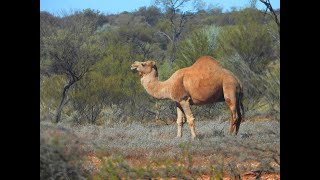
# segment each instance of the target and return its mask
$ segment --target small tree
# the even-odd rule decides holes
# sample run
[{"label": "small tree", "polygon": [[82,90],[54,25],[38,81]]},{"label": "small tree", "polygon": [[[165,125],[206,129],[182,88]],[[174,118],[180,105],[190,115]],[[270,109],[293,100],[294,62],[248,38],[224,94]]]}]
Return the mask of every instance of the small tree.
[{"label": "small tree", "polygon": [[[170,32],[168,33],[161,31],[157,32],[167,37],[170,41],[172,45],[171,49],[170,58],[170,63],[172,63],[176,60],[176,56],[177,48],[178,41],[182,33],[185,29],[185,26],[188,20],[188,18],[193,14],[189,12],[182,12],[181,10],[187,3],[191,1],[192,0],[155,0],[156,4],[163,8],[165,11],[165,16],[170,23]],[[194,4],[196,4],[192,7],[195,9],[197,4],[199,4],[200,0],[194,0]]]},{"label": "small tree", "polygon": [[44,38],[44,45],[43,47],[50,60],[50,72],[52,73],[65,75],[67,81],[63,89],[61,96],[61,100],[56,112],[56,116],[55,121],[58,123],[60,120],[62,110],[66,102],[67,96],[70,89],[75,83],[79,81],[89,72],[91,67],[95,64],[95,62],[101,58],[102,52],[102,47],[99,43],[99,38],[91,33],[93,32],[92,28],[81,23],[81,19],[74,19],[78,22],[73,22],[73,24],[67,28],[58,30],[49,37]]},{"label": "small tree", "polygon": [[[76,111],[78,116],[77,118],[78,122],[82,121],[87,121],[94,124],[98,119],[103,117],[101,112],[108,106],[112,108],[115,107],[121,109],[122,113],[120,114],[123,118],[128,113],[134,112],[134,107],[133,100],[136,95],[144,91],[140,84],[136,83],[137,79],[136,74],[132,73],[129,68],[134,59],[141,59],[141,57],[133,52],[132,45],[113,41],[111,40],[105,50],[107,54],[91,68],[95,70],[90,72],[78,83],[75,84],[70,97],[72,97],[71,102]],[[114,114],[108,118],[113,119]]]},{"label": "small tree", "polygon": [[260,2],[261,2],[266,6],[265,15],[267,12],[268,9],[272,14],[271,15],[276,24],[277,24],[279,35],[280,37],[280,21],[270,2],[270,0],[260,0]]}]

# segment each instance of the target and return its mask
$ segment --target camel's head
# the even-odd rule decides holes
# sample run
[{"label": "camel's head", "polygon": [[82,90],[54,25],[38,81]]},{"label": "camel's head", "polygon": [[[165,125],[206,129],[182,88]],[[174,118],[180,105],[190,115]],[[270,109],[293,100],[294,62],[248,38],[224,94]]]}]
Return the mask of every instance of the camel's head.
[{"label": "camel's head", "polygon": [[141,62],[135,61],[131,66],[131,70],[137,71],[139,73],[140,77],[144,77],[143,76],[152,72],[153,72],[154,69],[157,77],[157,68],[155,64],[155,61],[151,61]]}]

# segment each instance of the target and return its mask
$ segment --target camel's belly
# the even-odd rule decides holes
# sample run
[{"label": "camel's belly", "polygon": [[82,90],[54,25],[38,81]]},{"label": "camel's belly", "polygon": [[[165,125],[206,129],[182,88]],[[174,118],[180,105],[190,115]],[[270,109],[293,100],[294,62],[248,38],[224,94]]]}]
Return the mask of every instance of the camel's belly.
[{"label": "camel's belly", "polygon": [[198,93],[190,93],[190,103],[194,105],[197,105],[208,104],[216,102],[220,102],[224,101],[223,91],[222,88],[220,88],[215,90],[213,89],[208,89],[210,90],[202,89],[203,90],[196,92]]},{"label": "camel's belly", "polygon": [[193,105],[200,105],[209,104],[217,102],[224,102],[225,100],[223,97],[215,100],[211,100],[203,101],[196,99],[192,99],[191,97],[190,101],[190,104]]}]

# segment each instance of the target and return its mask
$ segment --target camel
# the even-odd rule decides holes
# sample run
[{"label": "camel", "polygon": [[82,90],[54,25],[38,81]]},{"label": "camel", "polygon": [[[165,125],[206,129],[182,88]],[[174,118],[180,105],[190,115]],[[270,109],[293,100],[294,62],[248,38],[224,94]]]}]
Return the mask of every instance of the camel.
[{"label": "camel", "polygon": [[[204,56],[197,59],[195,63],[191,66],[177,70],[167,81],[159,81],[157,67],[155,61],[151,60],[143,62],[135,61],[131,66],[131,70],[137,71],[140,77],[141,83],[149,95],[150,95],[157,99],[170,99],[175,102],[177,113],[177,137],[182,137],[182,127],[184,122],[184,118],[186,118],[190,128],[193,140],[196,136],[194,117],[191,110],[190,105],[200,105],[225,101],[229,109],[231,116],[230,132],[231,136],[235,130],[235,136],[238,133],[241,121],[243,120],[244,111],[242,101],[243,91],[240,82],[231,72],[223,68],[212,56]],[[240,111],[241,107],[242,114]]]}]

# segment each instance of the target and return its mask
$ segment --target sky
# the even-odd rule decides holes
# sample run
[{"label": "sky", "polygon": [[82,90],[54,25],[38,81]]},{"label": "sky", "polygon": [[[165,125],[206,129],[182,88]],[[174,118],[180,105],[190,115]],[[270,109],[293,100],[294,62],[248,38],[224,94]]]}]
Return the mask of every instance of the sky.
[{"label": "sky", "polygon": [[[154,0],[40,0],[40,11],[47,11],[53,14],[58,14],[62,11],[77,10],[81,10],[89,8],[91,9],[98,10],[103,13],[108,14],[116,14],[125,11],[131,12],[138,9],[143,6],[149,6],[154,5]],[[222,7],[224,11],[230,9],[230,7],[235,7],[240,8],[245,7],[249,5],[250,0],[202,0],[207,4],[205,5],[210,5],[214,7],[217,6]],[[276,9],[280,8],[280,0],[270,0],[272,7]],[[257,1],[257,9],[265,9],[265,5],[258,0]]]}]

